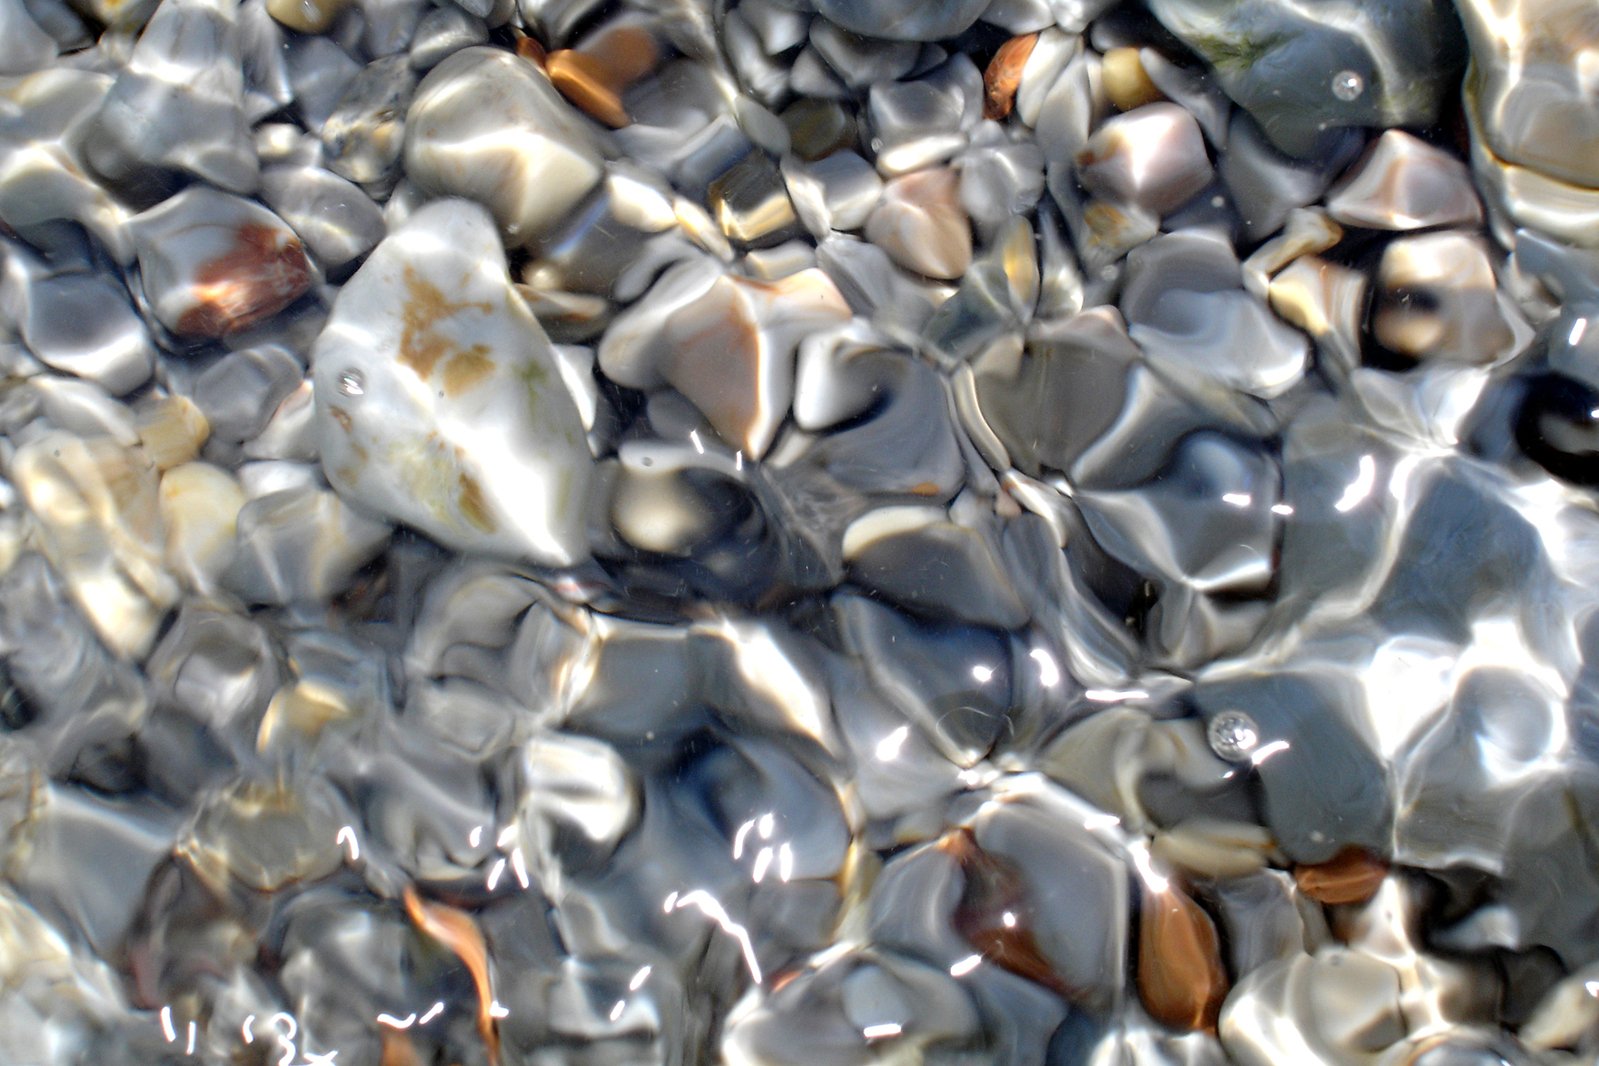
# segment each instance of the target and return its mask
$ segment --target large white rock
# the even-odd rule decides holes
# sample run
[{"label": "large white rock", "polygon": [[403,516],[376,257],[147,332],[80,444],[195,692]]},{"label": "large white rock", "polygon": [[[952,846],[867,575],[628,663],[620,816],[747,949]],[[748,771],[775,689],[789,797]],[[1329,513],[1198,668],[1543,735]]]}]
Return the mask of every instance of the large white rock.
[{"label": "large white rock", "polygon": [[410,524],[450,547],[567,566],[586,557],[585,515],[593,463],[573,399],[563,384],[548,339],[509,278],[500,240],[487,210],[466,201],[444,199],[420,209],[383,241],[341,291],[312,355],[320,456],[328,479],[342,495],[387,517]]}]

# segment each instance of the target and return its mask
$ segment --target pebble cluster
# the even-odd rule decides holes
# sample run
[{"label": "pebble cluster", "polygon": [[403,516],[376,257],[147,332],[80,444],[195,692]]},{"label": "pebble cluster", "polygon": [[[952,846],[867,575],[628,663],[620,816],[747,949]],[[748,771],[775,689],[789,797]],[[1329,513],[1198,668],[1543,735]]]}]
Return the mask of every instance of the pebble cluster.
[{"label": "pebble cluster", "polygon": [[1599,24],[1589,0],[0,0],[0,1063],[22,1066],[605,1066],[1578,1064],[1599,1057],[1599,497]]}]

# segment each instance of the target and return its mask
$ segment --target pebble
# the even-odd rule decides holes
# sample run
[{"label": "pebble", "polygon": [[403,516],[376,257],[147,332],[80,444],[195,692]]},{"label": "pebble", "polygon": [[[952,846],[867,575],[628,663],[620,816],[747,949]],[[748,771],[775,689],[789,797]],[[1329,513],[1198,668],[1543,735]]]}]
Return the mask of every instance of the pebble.
[{"label": "pebble", "polygon": [[432,196],[472,198],[489,209],[512,247],[534,240],[564,218],[602,180],[601,160],[588,131],[546,78],[524,60],[495,48],[475,47],[458,51],[435,67],[420,83],[405,119],[404,168],[410,179]]},{"label": "pebble", "polygon": [[969,223],[959,201],[957,175],[947,168],[936,168],[895,178],[886,184],[880,201],[865,222],[866,239],[884,250],[895,262],[913,272],[936,279],[960,278],[972,261],[972,238]]},{"label": "pebble", "polygon": [[570,565],[588,555],[583,531],[592,462],[572,398],[560,379],[547,338],[511,284],[492,221],[484,210],[466,201],[446,200],[427,205],[390,233],[341,291],[311,357],[322,465],[332,485],[371,511],[417,526],[444,543],[552,565]]},{"label": "pebble", "polygon": [[131,225],[145,293],[162,325],[180,335],[213,338],[239,332],[280,312],[313,285],[314,269],[298,236],[273,213],[251,201],[199,186],[186,190],[134,218]]}]

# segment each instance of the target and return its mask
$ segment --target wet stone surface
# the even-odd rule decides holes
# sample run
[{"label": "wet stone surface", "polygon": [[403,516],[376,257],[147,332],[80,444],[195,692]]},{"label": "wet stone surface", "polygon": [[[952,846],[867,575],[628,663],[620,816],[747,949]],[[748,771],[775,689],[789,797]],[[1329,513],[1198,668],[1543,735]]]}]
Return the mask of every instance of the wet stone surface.
[{"label": "wet stone surface", "polygon": [[1592,91],[1599,32],[1589,0],[1125,0],[0,0],[0,1066],[629,1066],[1581,1064],[1599,1052],[1599,113]]}]

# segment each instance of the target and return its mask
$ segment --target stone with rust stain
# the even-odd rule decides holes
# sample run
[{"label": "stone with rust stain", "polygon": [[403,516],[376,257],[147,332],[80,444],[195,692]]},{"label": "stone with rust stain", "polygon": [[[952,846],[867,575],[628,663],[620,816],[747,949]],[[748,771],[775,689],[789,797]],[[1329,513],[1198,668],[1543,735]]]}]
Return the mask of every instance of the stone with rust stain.
[{"label": "stone with rust stain", "polygon": [[1222,1004],[1230,985],[1222,966],[1216,929],[1211,917],[1181,889],[1170,884],[1158,892],[1146,886],[1142,897],[1137,968],[1137,987],[1146,1011],[1159,1022],[1176,1029],[1214,1031]]},{"label": "stone with rust stain", "polygon": [[1350,847],[1324,863],[1297,865],[1294,870],[1294,880],[1302,894],[1322,904],[1333,905],[1365,902],[1373,897],[1387,875],[1389,867],[1385,861],[1361,848]]},{"label": "stone with rust stain", "polygon": [[1038,39],[1037,32],[1010,39],[998,49],[984,73],[984,118],[1001,121],[1011,113],[1023,71]]},{"label": "stone with rust stain", "polygon": [[334,488],[366,509],[416,527],[451,548],[567,566],[587,557],[585,522],[592,460],[573,398],[563,383],[548,340],[509,278],[501,243],[488,212],[464,200],[446,200],[419,209],[382,242],[342,290],[312,355],[321,461]]},{"label": "stone with rust stain", "polygon": [[545,59],[544,66],[553,86],[575,106],[591,117],[612,128],[620,128],[632,122],[622,102],[623,93],[652,69],[660,57],[659,47],[650,31],[636,25],[620,24],[595,33],[576,48],[551,51]]},{"label": "stone with rust stain", "polygon": [[160,323],[183,336],[218,338],[252,327],[282,310],[310,288],[316,274],[299,238],[279,217],[255,202],[195,185],[133,219],[133,239],[145,292]]}]

